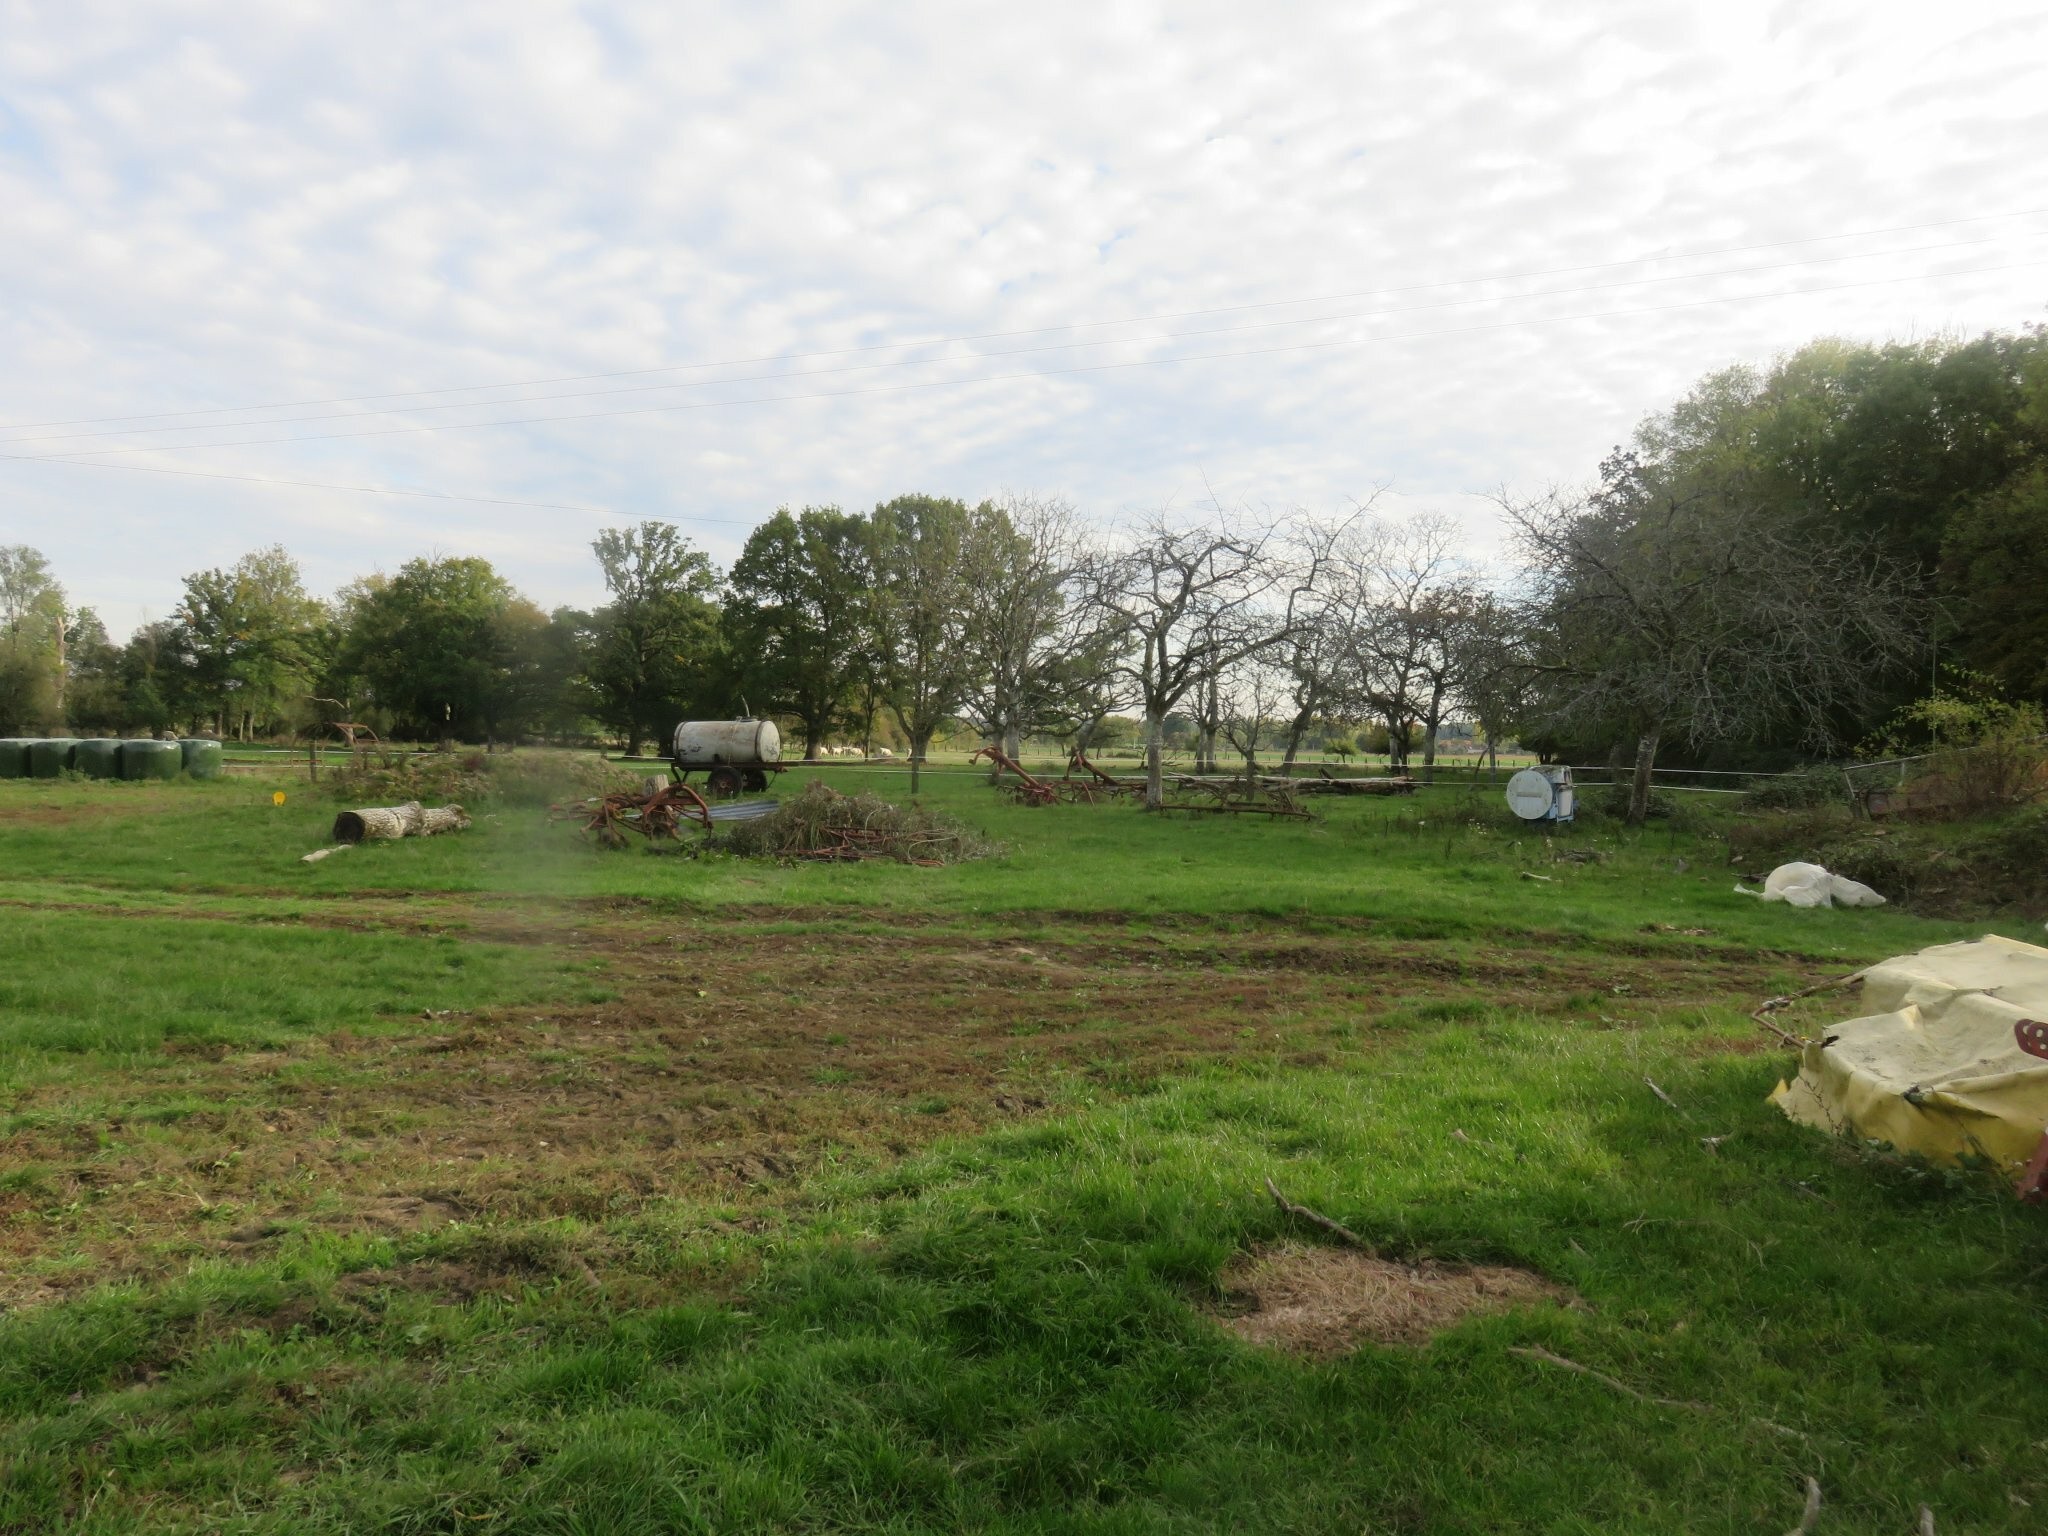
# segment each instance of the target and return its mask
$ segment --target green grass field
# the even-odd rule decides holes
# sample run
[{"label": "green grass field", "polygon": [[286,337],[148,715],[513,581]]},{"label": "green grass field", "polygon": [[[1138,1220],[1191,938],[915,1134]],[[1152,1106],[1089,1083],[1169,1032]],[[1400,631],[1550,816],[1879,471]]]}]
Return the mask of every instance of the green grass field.
[{"label": "green grass field", "polygon": [[[932,774],[925,797],[997,838],[1000,856],[950,868],[800,865],[589,850],[538,811],[487,803],[460,837],[358,848],[307,867],[336,806],[301,782],[0,784],[0,1532],[635,1532],[764,1530],[1778,1533],[1796,1522],[1807,1476],[1824,1486],[1822,1530],[1910,1532],[1924,1502],[1945,1532],[2036,1532],[2047,1516],[2048,1219],[1971,1174],[1915,1166],[1802,1132],[1764,1102],[1790,1060],[1745,1017],[1759,998],[1932,942],[2038,926],[1941,922],[1890,909],[1801,913],[1740,898],[1709,811],[1631,835],[1595,817],[1548,840],[1506,820],[1492,792],[1324,802],[1314,823],[1147,817],[1125,806],[1015,807],[974,775]],[[1282,1353],[1242,1337],[1241,1256],[1329,1241],[1268,1198],[1266,1178],[1419,1275],[1512,1264],[1567,1290],[1570,1300],[1464,1317],[1426,1340]],[[834,766],[818,776],[901,796],[900,773]]]}]

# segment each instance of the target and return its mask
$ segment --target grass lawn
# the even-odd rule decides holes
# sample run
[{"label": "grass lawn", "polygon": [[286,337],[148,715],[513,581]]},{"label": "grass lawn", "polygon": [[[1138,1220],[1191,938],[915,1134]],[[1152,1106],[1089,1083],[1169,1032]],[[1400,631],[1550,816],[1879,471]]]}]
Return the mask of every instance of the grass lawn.
[{"label": "grass lawn", "polygon": [[[1001,856],[953,868],[792,866],[588,850],[537,811],[486,805],[471,833],[300,862],[336,809],[301,784],[240,778],[209,785],[0,783],[0,1531],[631,1532],[736,1530],[1778,1532],[1794,1524],[1809,1474],[1826,1494],[1821,1530],[1910,1531],[1924,1502],[1945,1531],[2033,1532],[2047,1519],[2048,1220],[1976,1178],[1869,1155],[1790,1126],[1763,1099],[1789,1063],[1744,1017],[1759,997],[1931,942],[2038,926],[1939,922],[1890,909],[1801,913],[1740,898],[1710,817],[1632,835],[1590,820],[1546,842],[1462,791],[1326,803],[1313,824],[1148,818],[1124,807],[1017,808],[971,775],[932,774],[925,795],[1001,841]],[[1557,1298],[1468,1316],[1417,1343],[1354,1343],[1332,1322],[1308,1354],[1249,1342],[1246,1255],[1328,1258],[1332,1239],[1268,1198],[1267,1177],[1418,1283],[1474,1265],[1517,1266]],[[836,766],[818,776],[902,795],[900,774]]]}]

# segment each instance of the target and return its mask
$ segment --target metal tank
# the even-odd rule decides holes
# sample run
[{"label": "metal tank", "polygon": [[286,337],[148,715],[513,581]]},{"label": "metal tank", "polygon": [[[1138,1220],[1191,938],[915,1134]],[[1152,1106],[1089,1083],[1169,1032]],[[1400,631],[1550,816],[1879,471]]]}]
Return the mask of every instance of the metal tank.
[{"label": "metal tank", "polygon": [[705,772],[707,786],[713,793],[730,794],[744,789],[765,790],[769,773],[780,771],[780,737],[774,722],[763,720],[686,721],[676,726],[672,746],[672,761],[675,772],[683,778],[693,771]]},{"label": "metal tank", "polygon": [[1521,770],[1510,778],[1506,793],[1507,802],[1513,814],[1525,821],[1549,821],[1567,823],[1575,819],[1575,791],[1569,766],[1544,765]]}]

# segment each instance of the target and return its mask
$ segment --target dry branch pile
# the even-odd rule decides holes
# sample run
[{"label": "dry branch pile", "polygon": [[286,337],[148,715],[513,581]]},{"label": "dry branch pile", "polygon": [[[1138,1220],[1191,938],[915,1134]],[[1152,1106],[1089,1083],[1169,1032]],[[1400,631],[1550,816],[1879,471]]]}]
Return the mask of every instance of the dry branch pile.
[{"label": "dry branch pile", "polygon": [[979,833],[946,817],[918,808],[902,809],[871,794],[846,796],[815,780],[798,795],[784,801],[774,813],[715,831],[716,847],[741,856],[832,862],[882,858],[933,867],[984,856],[996,850]]}]

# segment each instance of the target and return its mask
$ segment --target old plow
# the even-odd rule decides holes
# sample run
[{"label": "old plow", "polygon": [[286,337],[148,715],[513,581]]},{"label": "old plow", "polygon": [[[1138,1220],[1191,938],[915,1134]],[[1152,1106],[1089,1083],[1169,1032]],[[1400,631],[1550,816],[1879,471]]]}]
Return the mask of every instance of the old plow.
[{"label": "old plow", "polygon": [[605,848],[627,847],[630,835],[638,835],[652,842],[676,839],[685,824],[708,831],[714,823],[749,820],[778,810],[778,801],[765,800],[711,803],[687,784],[650,780],[641,789],[617,791],[603,796],[563,803],[550,807],[550,820],[580,822],[582,831]]},{"label": "old plow", "polygon": [[[1070,755],[1066,772],[1059,780],[1046,780],[1035,776],[995,745],[984,746],[970,757],[970,763],[986,759],[994,769],[993,781],[1023,805],[1052,805],[1058,803],[1096,803],[1135,795],[1142,787],[1142,782],[1119,780],[1101,771],[1078,749]],[[1015,783],[1004,783],[1004,774],[1014,775]]]}]

